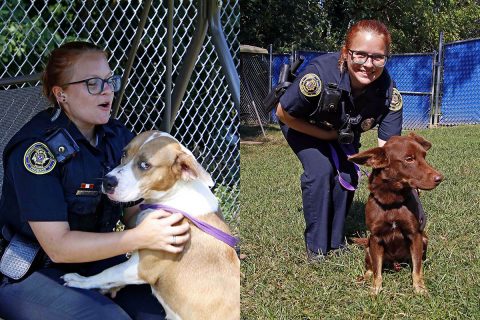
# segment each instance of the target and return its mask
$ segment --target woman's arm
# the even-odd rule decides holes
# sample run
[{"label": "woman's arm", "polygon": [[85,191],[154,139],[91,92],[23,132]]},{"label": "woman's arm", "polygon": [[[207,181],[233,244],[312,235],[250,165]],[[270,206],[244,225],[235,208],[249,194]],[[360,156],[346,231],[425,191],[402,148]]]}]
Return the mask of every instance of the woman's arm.
[{"label": "woman's arm", "polygon": [[[63,221],[29,221],[30,226],[40,244],[48,256],[56,263],[76,263],[100,260],[119,255],[136,250],[146,248],[176,253],[181,252],[185,243],[189,238],[189,224],[185,221],[181,224],[173,226],[184,218],[178,213],[172,214],[159,210],[151,213],[135,228],[119,232],[98,233],[77,231],[70,230],[68,223]],[[175,235],[175,245],[173,245],[173,235]]]},{"label": "woman's arm", "polygon": [[322,140],[335,140],[339,137],[335,130],[325,130],[318,127],[310,123],[303,119],[293,117],[284,110],[279,102],[276,109],[276,114],[280,121],[284,123],[289,127],[295,130]]},{"label": "woman's arm", "polygon": [[130,229],[130,228],[134,228],[136,224],[136,218],[138,214],[141,210],[140,209],[140,204],[138,204],[133,206],[124,208],[124,214],[122,220],[126,227]]}]

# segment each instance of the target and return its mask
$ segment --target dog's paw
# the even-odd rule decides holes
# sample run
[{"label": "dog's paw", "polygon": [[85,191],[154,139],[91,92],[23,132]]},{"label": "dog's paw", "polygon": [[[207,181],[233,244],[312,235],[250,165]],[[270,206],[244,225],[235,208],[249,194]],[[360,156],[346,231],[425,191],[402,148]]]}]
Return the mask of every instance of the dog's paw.
[{"label": "dog's paw", "polygon": [[362,276],[358,276],[355,281],[358,284],[364,284],[369,281],[370,281],[373,275],[373,271],[369,270],[367,270]]},{"label": "dog's paw", "polygon": [[413,283],[414,290],[416,294],[424,294],[422,295],[428,294],[428,292],[425,285],[424,279],[422,274],[418,274],[412,273]]},{"label": "dog's paw", "polygon": [[424,284],[420,285],[414,285],[414,289],[416,294],[427,295],[428,293],[428,291]]},{"label": "dog's paw", "polygon": [[377,295],[382,291],[382,279],[383,281],[381,274],[376,275],[374,274],[373,284],[372,289],[372,294]]},{"label": "dog's paw", "polygon": [[64,285],[66,286],[86,289],[90,288],[90,286],[87,280],[87,277],[82,276],[76,273],[70,273],[63,275],[61,278],[65,281]]},{"label": "dog's paw", "polygon": [[100,293],[104,295],[109,294],[112,299],[116,297],[116,295],[121,289],[125,287],[126,286],[117,286],[119,287],[115,287],[108,289],[100,289]]},{"label": "dog's paw", "polygon": [[381,286],[379,287],[372,287],[370,293],[372,294],[370,295],[376,296],[382,291],[382,287]]},{"label": "dog's paw", "polygon": [[364,274],[362,278],[363,278],[363,281],[368,281],[372,278],[373,274],[373,271],[371,270],[367,270]]}]

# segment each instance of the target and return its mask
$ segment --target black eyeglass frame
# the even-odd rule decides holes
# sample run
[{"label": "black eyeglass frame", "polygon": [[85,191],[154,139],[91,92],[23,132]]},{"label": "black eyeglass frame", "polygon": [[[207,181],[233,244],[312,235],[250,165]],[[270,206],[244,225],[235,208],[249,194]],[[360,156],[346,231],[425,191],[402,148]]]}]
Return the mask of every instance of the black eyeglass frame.
[{"label": "black eyeglass frame", "polygon": [[[372,62],[372,64],[376,67],[384,67],[386,64],[389,57],[387,55],[369,54],[363,51],[358,50],[354,50],[348,49],[349,53],[350,54],[352,58],[352,62],[356,64],[361,65],[365,64],[368,60],[370,58]],[[357,53],[361,53],[362,55],[366,55],[365,61],[363,63],[355,62],[352,55]],[[374,58],[377,57],[383,57],[384,60],[383,65],[377,65],[376,66]]]},{"label": "black eyeglass frame", "polygon": [[[66,83],[61,86],[64,86],[73,84],[84,83],[85,83],[87,88],[88,93],[92,95],[96,95],[101,93],[103,92],[105,87],[105,83],[108,83],[111,88],[113,92],[117,92],[120,90],[121,84],[121,76],[119,75],[113,75],[107,79],[103,79],[98,77],[94,77],[82,80]],[[97,79],[102,81],[100,89],[102,89],[100,91],[96,93],[92,93],[90,90],[89,84],[88,82],[93,79]],[[113,80],[113,79],[118,80],[119,84],[117,88],[116,88],[111,84]]]}]

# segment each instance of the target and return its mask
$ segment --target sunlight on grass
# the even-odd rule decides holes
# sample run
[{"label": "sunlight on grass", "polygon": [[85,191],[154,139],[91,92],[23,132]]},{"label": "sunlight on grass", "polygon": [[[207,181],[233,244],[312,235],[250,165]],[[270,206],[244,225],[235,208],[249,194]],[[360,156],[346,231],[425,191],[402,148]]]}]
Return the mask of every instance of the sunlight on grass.
[{"label": "sunlight on grass", "polygon": [[[480,147],[480,126],[464,126],[460,127],[421,130],[415,131],[434,144],[426,159],[446,176],[446,180],[435,190],[421,193],[421,198],[428,216],[426,231],[430,240],[426,261],[424,265],[426,284],[429,290],[429,296],[417,296],[413,292],[409,267],[397,272],[385,272],[384,277],[384,291],[377,297],[370,296],[368,284],[357,284],[354,280],[364,272],[364,250],[350,244],[351,251],[318,264],[306,264],[303,236],[304,222],[302,208],[299,177],[301,173],[301,165],[276,127],[267,127],[267,136],[260,145],[241,145],[241,190],[240,194],[241,212],[240,230],[242,239],[241,250],[247,257],[241,262],[242,280],[242,319],[480,319]],[[368,196],[366,178],[361,181],[346,223],[347,236],[366,234],[364,219],[364,205]],[[370,131],[362,137],[362,150],[376,145],[376,132]],[[248,134],[249,140],[256,140],[251,130]]]}]

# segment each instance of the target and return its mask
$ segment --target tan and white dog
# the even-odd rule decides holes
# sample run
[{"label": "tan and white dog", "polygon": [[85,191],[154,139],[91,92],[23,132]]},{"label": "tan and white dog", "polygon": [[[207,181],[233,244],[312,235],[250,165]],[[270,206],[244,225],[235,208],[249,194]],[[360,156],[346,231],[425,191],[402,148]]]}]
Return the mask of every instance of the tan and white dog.
[{"label": "tan and white dog", "polygon": [[[190,239],[181,253],[175,254],[162,251],[142,250],[133,253],[129,260],[91,277],[84,277],[77,274],[66,274],[63,278],[68,286],[88,289],[99,288],[104,292],[115,291],[126,285],[147,283],[151,285],[152,291],[167,312],[167,319],[240,319],[240,263],[234,248],[197,228],[190,222]],[[208,187],[214,185],[210,176],[195,159],[191,152],[169,134],[157,131],[148,131],[137,136],[127,146],[120,165],[105,176],[115,181],[113,189],[108,190],[108,197],[114,201],[127,202],[143,198],[145,203],[160,203],[187,212],[191,215],[229,234],[229,228],[221,217],[217,200]],[[139,214],[136,224],[152,210],[148,209]]]}]

